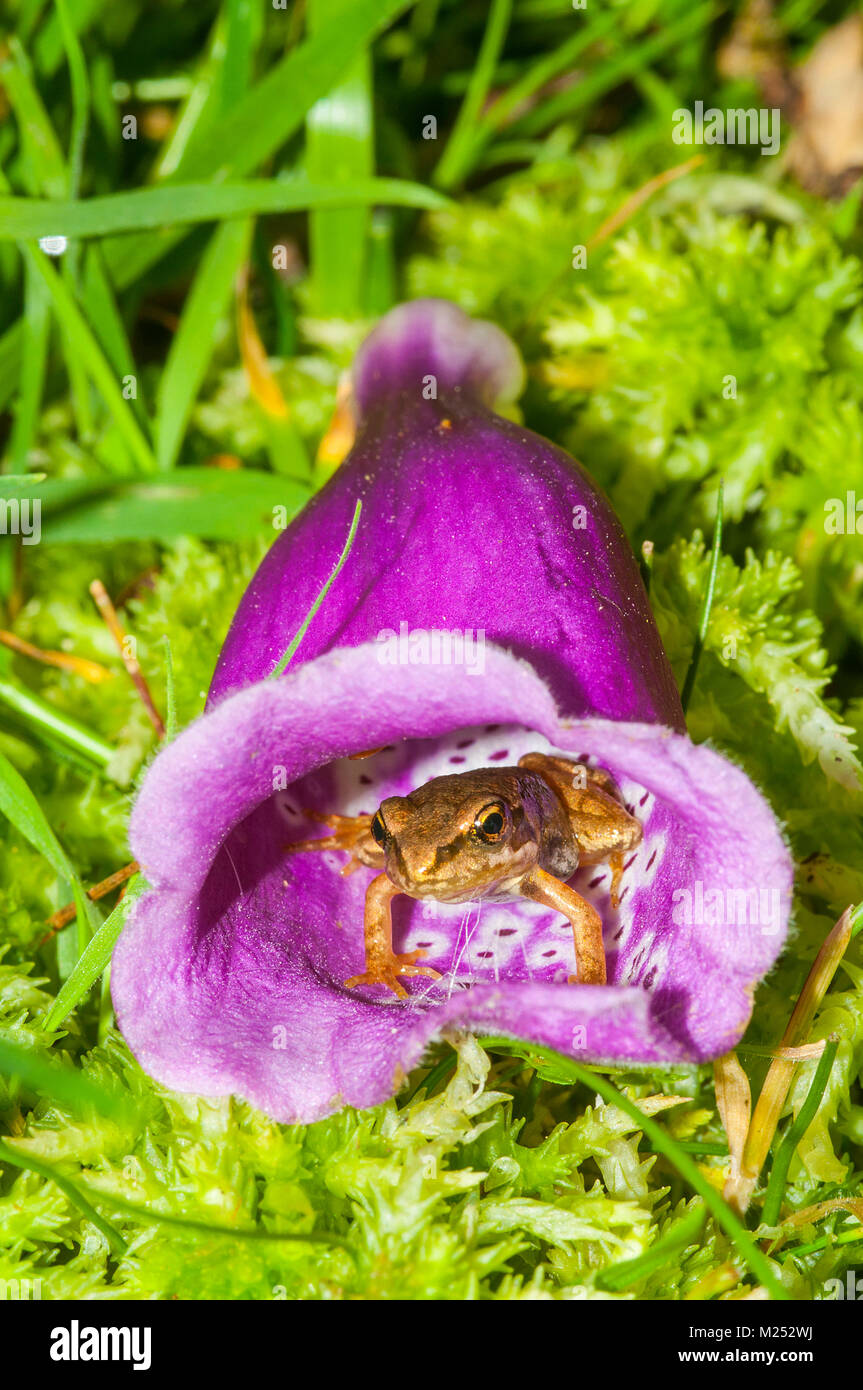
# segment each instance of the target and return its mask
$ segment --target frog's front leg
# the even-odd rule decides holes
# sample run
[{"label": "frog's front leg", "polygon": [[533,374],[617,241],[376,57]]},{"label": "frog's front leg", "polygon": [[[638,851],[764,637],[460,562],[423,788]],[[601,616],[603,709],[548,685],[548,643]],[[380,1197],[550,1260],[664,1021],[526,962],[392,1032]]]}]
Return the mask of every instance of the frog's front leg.
[{"label": "frog's front leg", "polygon": [[562,913],[569,920],[572,927],[577,970],[577,976],[569,976],[569,983],[590,984],[605,984],[607,976],[602,934],[602,921],[598,912],[573,889],[537,865],[519,884],[522,895]]},{"label": "frog's front leg", "polygon": [[400,998],[407,998],[407,992],[399,982],[399,977],[423,975],[436,979],[440,979],[440,973],[430,967],[418,966],[414,963],[426,954],[420,949],[408,953],[396,954],[392,948],[392,932],[391,901],[401,890],[383,872],[372,880],[366,892],[364,918],[366,971],[343,982],[349,989],[364,984],[383,984]]},{"label": "frog's front leg", "polygon": [[303,814],[309,819],[322,823],[332,830],[332,834],[312,839],[291,842],[285,846],[286,853],[333,850],[345,852],[351,855],[351,860],[340,872],[346,876],[362,865],[374,868],[382,868],[384,863],[384,851],[374,838],[371,831],[372,815],[344,816],[335,813],[329,814],[307,809]]}]

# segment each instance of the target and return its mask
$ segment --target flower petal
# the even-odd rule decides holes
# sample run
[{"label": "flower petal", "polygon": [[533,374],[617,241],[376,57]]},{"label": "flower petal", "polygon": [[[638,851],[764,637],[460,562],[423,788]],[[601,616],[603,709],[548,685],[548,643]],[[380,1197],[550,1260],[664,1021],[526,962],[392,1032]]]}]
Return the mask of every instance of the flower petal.
[{"label": "flower petal", "polygon": [[[362,411],[357,439],[349,458],[268,552],[238,609],[213,678],[211,702],[269,674],[286,650],[342,549],[357,499],[363,502],[362,519],[350,557],[305,636],[295,661],[309,660],[336,646],[356,646],[387,632],[442,630],[476,634],[530,661],[566,714],[664,723],[684,729],[679,696],[628,541],[606,498],[578,463],[539,435],[491,413],[483,402],[515,382],[517,355],[505,335],[491,324],[475,324],[454,305],[422,299],[395,309],[382,321],[359,354],[355,373]],[[429,400],[426,378],[435,378],[437,395]]]},{"label": "flower petal", "polygon": [[[523,1038],[596,1062],[667,1064],[716,1056],[735,1044],[748,1020],[752,986],[775,960],[784,938],[791,884],[790,859],[769,807],[742,772],[710,749],[658,725],[561,718],[549,690],[529,664],[488,645],[482,676],[464,667],[386,666],[377,644],[335,650],[274,681],[259,682],[222,701],[166,747],[149,771],[132,815],[131,845],[152,888],[136,905],[115,951],[111,985],[120,1026],[144,1068],[168,1086],[210,1094],[240,1093],[281,1121],[313,1120],[347,1103],[364,1107],[390,1096],[431,1038],[456,1025]],[[524,751],[550,748],[608,767],[644,825],[644,841],[625,870],[621,906],[611,909],[605,869],[582,870],[573,882],[603,913],[610,972],[608,987],[566,985],[573,963],[569,927],[559,915],[526,903],[450,906],[397,898],[394,913],[396,949],[427,943],[429,962],[445,972],[443,981],[409,980],[410,1000],[400,1003],[371,988],[346,990],[342,981],[363,967],[362,904],[370,869],[341,877],[342,856],[327,853],[287,854],[286,843],[309,833],[303,809],[356,813],[444,771],[515,761]],[[369,747],[385,750],[358,762],[348,756]],[[727,903],[752,890],[741,915]]]}]

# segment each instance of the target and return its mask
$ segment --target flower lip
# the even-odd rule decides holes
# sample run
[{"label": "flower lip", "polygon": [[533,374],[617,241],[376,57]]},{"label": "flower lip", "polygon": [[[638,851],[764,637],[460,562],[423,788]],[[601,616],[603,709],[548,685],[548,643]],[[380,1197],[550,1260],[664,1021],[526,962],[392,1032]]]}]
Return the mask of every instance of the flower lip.
[{"label": "flower lip", "polygon": [[[131,844],[153,887],[136,906],[116,950],[112,984],[120,1025],[142,1064],[167,1085],[210,1094],[240,1093],[280,1119],[315,1119],[345,1102],[366,1106],[392,1093],[396,1074],[416,1063],[429,1038],[454,1025],[523,1037],[596,1062],[671,1063],[713,1056],[733,1045],[749,1017],[752,983],[772,965],[781,944],[790,883],[789,859],[772,815],[745,775],[717,754],[657,725],[561,720],[547,689],[527,664],[489,647],[485,679],[476,682],[462,669],[408,668],[389,681],[369,648],[337,649],[277,681],[262,682],[227,699],[183,732],[156,760],[146,778],[132,817]],[[373,989],[344,990],[343,981],[362,967],[362,901],[370,869],[342,878],[339,855],[285,855],[287,835],[304,833],[299,795],[316,796],[318,809],[354,813],[387,793],[403,795],[463,756],[482,765],[494,754],[545,746],[608,767],[630,799],[638,794],[646,839],[624,876],[625,894],[617,914],[610,910],[602,866],[583,871],[576,885],[599,906],[605,921],[610,985],[569,987],[571,941],[564,920],[531,904],[489,904],[474,910],[399,898],[394,919],[397,950],[428,944],[428,962],[447,973],[441,984],[410,980],[407,1004],[389,1003]],[[784,895],[782,923],[772,935],[751,923],[676,925],[673,892],[698,880],[717,886],[775,883]],[[390,750],[357,763],[348,754],[386,744]],[[285,791],[273,792],[273,767]]]},{"label": "flower lip", "polygon": [[384,398],[406,391],[419,395],[422,384],[434,382],[435,392],[465,391],[490,408],[516,400],[524,387],[525,371],[521,356],[510,338],[493,322],[471,319],[455,305],[443,299],[427,298],[406,302],[391,310],[368,336],[356,356],[353,371],[354,391],[360,417]]}]

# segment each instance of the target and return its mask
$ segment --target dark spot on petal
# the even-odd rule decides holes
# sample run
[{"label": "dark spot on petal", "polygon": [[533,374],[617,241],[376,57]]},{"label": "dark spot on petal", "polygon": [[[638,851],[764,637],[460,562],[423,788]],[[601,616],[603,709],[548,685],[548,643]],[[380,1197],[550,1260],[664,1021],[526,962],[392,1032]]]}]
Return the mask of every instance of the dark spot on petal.
[{"label": "dark spot on petal", "polygon": [[465,763],[466,759],[462,756],[456,755],[452,755],[449,760],[451,764],[461,764]]},{"label": "dark spot on petal", "polygon": [[500,726],[499,724],[493,724],[485,727],[485,731],[489,733],[494,732],[498,730]]},{"label": "dark spot on petal", "polygon": [[365,774],[360,774],[359,778],[359,782],[364,785],[372,785],[372,779]]},{"label": "dark spot on petal", "polygon": [[459,749],[464,749],[473,746],[475,740],[472,738],[459,741],[455,746]]},{"label": "dark spot on petal", "polygon": [[603,879],[603,875],[599,875],[591,880],[588,885],[591,889],[595,887],[601,883]]},{"label": "dark spot on petal", "polygon": [[477,953],[478,957],[484,959],[491,958],[493,955],[493,953],[489,951],[482,951]]},{"label": "dark spot on petal", "polygon": [[509,749],[503,749],[489,755],[489,761],[501,761],[509,757]]},{"label": "dark spot on petal", "polygon": [[653,985],[656,974],[656,968],[654,965],[647,973],[641,983],[646,990],[649,990]]},{"label": "dark spot on petal", "polygon": [[646,869],[650,869],[655,861],[657,856],[657,852],[655,849],[646,865]]},{"label": "dark spot on petal", "polygon": [[645,792],[645,793],[639,802],[639,806],[643,806],[648,798],[649,796],[649,792]]},{"label": "dark spot on petal", "polygon": [[556,951],[552,949],[543,953],[542,953],[544,958],[548,958],[552,957],[556,955]]},{"label": "dark spot on petal", "polygon": [[516,934],[517,929],[511,928],[506,928],[504,929],[499,929],[497,934],[502,937],[506,936],[510,936]]}]

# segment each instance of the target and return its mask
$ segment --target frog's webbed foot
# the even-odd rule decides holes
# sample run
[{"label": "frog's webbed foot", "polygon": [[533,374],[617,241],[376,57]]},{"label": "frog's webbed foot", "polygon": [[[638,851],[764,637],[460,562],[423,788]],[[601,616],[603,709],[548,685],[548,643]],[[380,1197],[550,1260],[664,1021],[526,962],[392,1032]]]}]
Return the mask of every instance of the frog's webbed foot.
[{"label": "frog's webbed foot", "polygon": [[382,984],[400,998],[408,998],[407,992],[400,982],[400,977],[423,975],[439,979],[440,973],[432,968],[415,964],[426,952],[420,949],[400,954],[392,952],[391,901],[400,891],[384,873],[380,873],[371,881],[366,892],[364,915],[365,957],[366,968],[364,972],[345,980],[345,987],[354,988],[362,984]]},{"label": "frog's webbed foot", "polygon": [[418,949],[407,953],[393,953],[375,959],[364,973],[349,978],[343,982],[347,988],[354,988],[360,985],[369,985],[380,984],[385,986],[400,998],[407,998],[408,994],[399,981],[399,977],[418,976],[423,975],[433,979],[441,979],[440,972],[428,966],[417,966],[415,962],[426,955],[425,950]]},{"label": "frog's webbed foot", "polygon": [[371,834],[370,827],[373,815],[345,816],[333,813],[327,814],[314,810],[305,809],[302,813],[306,818],[325,825],[332,830],[332,834],[310,839],[291,842],[284,847],[287,853],[334,850],[349,853],[352,857],[350,861],[340,872],[346,877],[363,864],[378,868],[383,857]]},{"label": "frog's webbed foot", "polygon": [[567,884],[537,866],[521,883],[520,890],[525,897],[555,909],[567,917],[572,927],[574,946],[578,975],[569,977],[569,983],[592,984],[605,984],[607,979],[605,955],[602,936],[602,920],[596,909]]}]

